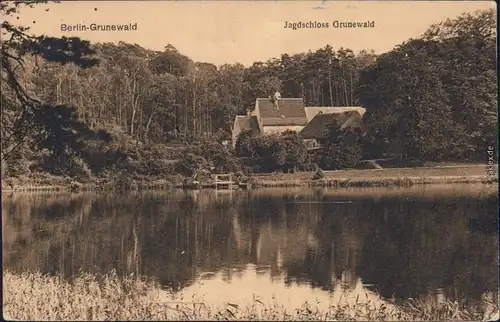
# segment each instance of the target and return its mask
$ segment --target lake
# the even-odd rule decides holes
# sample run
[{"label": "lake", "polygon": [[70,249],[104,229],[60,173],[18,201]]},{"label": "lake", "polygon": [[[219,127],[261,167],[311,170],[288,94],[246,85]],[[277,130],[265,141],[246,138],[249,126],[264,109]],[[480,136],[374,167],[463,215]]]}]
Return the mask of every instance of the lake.
[{"label": "lake", "polygon": [[211,304],[248,302],[258,297],[261,301],[276,301],[293,308],[306,300],[310,302],[360,298],[383,300],[401,300],[411,298],[435,300],[460,300],[479,307],[483,299],[498,296],[498,186],[474,185],[432,186],[409,188],[337,189],[268,189],[229,191],[170,192],[61,194],[3,194],[2,210],[3,268],[15,272],[37,270],[47,274],[60,274],[69,279],[80,271],[108,273],[114,269],[118,275],[137,274],[155,279],[167,289],[176,291],[184,300],[202,297]]}]

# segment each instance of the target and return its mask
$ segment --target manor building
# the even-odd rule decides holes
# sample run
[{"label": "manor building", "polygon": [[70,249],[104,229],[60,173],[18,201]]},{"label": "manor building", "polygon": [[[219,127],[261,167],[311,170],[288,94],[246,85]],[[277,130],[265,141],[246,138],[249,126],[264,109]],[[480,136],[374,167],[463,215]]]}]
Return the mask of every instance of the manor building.
[{"label": "manor building", "polygon": [[[236,116],[233,126],[232,133],[232,143],[234,148],[238,137],[242,132],[251,131],[252,136],[261,135],[278,134],[288,131],[293,131],[300,134],[305,131],[306,136],[304,137],[307,145],[311,145],[313,141],[317,142],[321,141],[321,137],[316,138],[319,134],[324,132],[324,128],[336,118],[340,121],[347,121],[349,119],[357,118],[357,123],[359,123],[365,111],[363,107],[306,107],[303,98],[281,98],[280,93],[275,93],[273,97],[267,98],[257,98],[255,104],[254,109],[246,115],[240,115]],[[337,118],[341,115],[345,115],[339,118]]]}]

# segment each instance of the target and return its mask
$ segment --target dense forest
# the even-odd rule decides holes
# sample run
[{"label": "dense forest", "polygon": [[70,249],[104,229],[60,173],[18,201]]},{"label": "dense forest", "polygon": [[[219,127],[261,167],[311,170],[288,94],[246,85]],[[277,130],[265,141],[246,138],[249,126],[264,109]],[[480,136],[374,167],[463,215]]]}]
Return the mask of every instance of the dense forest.
[{"label": "dense forest", "polygon": [[[429,27],[428,31],[418,39],[412,39],[377,57],[370,49],[359,52],[331,45],[304,53],[291,55],[285,54],[247,67],[240,64],[215,65],[210,63],[194,61],[169,44],[161,51],[148,50],[138,45],[121,42],[92,44],[77,38],[38,37],[30,35],[28,30],[4,21],[1,30],[12,37],[2,37],[2,175],[16,177],[44,172],[78,178],[101,176],[118,171],[144,175],[164,176],[175,173],[189,174],[202,163],[215,165],[220,171],[235,171],[241,167],[235,153],[221,144],[222,139],[229,139],[234,116],[252,110],[256,97],[267,97],[279,90],[283,97],[302,97],[308,106],[362,106],[366,108],[365,121],[369,133],[361,140],[356,140],[363,152],[356,148],[356,157],[348,165],[364,157],[390,156],[434,161],[451,160],[465,161],[486,159],[486,145],[496,145],[497,117],[496,13],[491,10],[466,14]],[[0,12],[14,18],[24,4],[9,2],[1,4]],[[293,155],[304,149],[281,144],[281,166],[286,160],[285,154]],[[325,147],[326,155],[339,154],[351,149],[337,147],[343,140],[330,140],[337,146]],[[309,158],[287,157],[295,163],[307,162]],[[171,164],[167,161],[183,158],[180,164]]]},{"label": "dense forest", "polygon": [[191,141],[207,133],[214,133],[218,128],[230,133],[235,115],[245,114],[254,107],[256,97],[268,97],[279,89],[284,97],[303,97],[309,106],[351,106],[358,103],[353,94],[360,72],[375,60],[375,55],[365,52],[355,55],[352,51],[341,49],[336,51],[329,45],[316,51],[291,56],[284,54],[279,58],[271,59],[266,62],[256,62],[247,68],[240,64],[216,66],[209,63],[194,62],[170,44],[161,52],[146,49],[138,45],[121,42],[117,44],[108,43],[89,46],[95,53],[88,57],[97,59],[100,63],[88,68],[82,68],[74,64],[61,65],[57,62],[47,62],[35,56],[29,57],[25,64],[26,72],[19,76],[20,83],[26,90],[49,104],[68,104],[76,107],[79,118],[93,129],[116,129],[141,142],[168,143],[175,141]]}]

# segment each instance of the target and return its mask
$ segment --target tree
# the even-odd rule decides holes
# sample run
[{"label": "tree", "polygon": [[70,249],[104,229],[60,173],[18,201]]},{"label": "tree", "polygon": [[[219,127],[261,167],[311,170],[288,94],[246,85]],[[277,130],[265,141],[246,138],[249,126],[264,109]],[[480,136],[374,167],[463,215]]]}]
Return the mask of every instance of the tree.
[{"label": "tree", "polygon": [[497,139],[497,105],[498,99],[496,41],[496,13],[493,9],[463,14],[455,19],[449,19],[445,21],[431,26],[424,35],[424,40],[437,42],[441,48],[440,54],[445,65],[444,84],[445,89],[448,93],[453,112],[453,118],[463,127],[463,131],[467,134],[467,146],[463,152],[471,154],[483,154],[487,145],[496,145]]},{"label": "tree", "polygon": [[254,153],[254,151],[252,151],[252,147],[250,144],[250,140],[252,137],[252,131],[250,130],[246,130],[248,131],[243,131],[238,135],[235,146],[235,150],[238,157],[252,157]]},{"label": "tree", "polygon": [[295,132],[284,132],[279,141],[283,143],[281,144],[282,150],[282,158],[278,164],[282,166],[285,171],[290,171],[294,172],[299,166],[303,165],[306,160],[307,154],[307,150],[302,138]]},{"label": "tree", "polygon": [[307,154],[306,148],[302,139],[294,132],[286,132],[279,135],[275,134],[260,136],[256,137],[252,136],[250,131],[243,131],[238,137],[236,145],[236,152],[239,157],[249,158],[251,162],[256,163],[257,160],[267,165],[270,171],[282,170],[289,171],[294,171],[305,162]]},{"label": "tree", "polygon": [[83,161],[92,161],[90,160],[83,160],[89,155],[85,153],[85,148],[88,143],[93,140],[100,140],[109,141],[110,137],[105,131],[94,132],[83,122],[79,121],[74,107],[43,105],[36,110],[39,114],[36,118],[39,122],[38,127],[41,131],[42,138],[39,142],[40,149],[46,149],[51,152],[51,156],[50,160],[46,165],[48,170],[53,173],[60,174],[68,174],[72,176],[71,172],[80,166]]},{"label": "tree", "polygon": [[422,38],[409,40],[388,53],[380,56],[375,63],[362,72],[357,90],[361,104],[368,109],[365,117],[369,130],[369,137],[372,142],[379,141],[379,155],[390,154],[403,158],[413,158],[421,160],[447,160],[456,159],[465,160],[485,150],[488,141],[496,143],[496,111],[497,99],[496,82],[492,82],[496,64],[492,17],[492,11],[464,15],[456,19],[432,26]]},{"label": "tree", "polygon": [[343,129],[342,130],[338,124],[334,124],[329,127],[326,141],[319,153],[318,158],[320,168],[327,170],[335,170],[347,168],[355,166],[360,161],[362,154],[362,134],[358,128],[350,129],[352,128]]},{"label": "tree", "polygon": [[[94,52],[90,47],[88,42],[75,38],[57,38],[42,36],[34,36],[28,33],[28,28],[14,25],[7,21],[3,21],[0,26],[2,36],[1,45],[1,68],[2,80],[1,95],[3,103],[2,108],[2,139],[1,160],[7,160],[12,157],[13,152],[28,144],[33,147],[39,148],[41,143],[50,136],[52,120],[48,120],[43,116],[48,107],[27,91],[20,79],[20,72],[26,73],[25,63],[29,55],[50,62],[56,62],[62,64],[74,64],[82,68],[86,68],[96,64],[97,60],[90,57]],[[23,6],[32,6],[39,3],[43,3],[47,1],[27,1],[25,2],[1,2],[0,7],[0,12],[7,17],[15,16]],[[60,110],[68,108],[67,106],[59,106]],[[68,109],[68,113],[63,114],[74,116]]]},{"label": "tree", "polygon": [[188,176],[193,176],[197,170],[203,169],[205,170],[209,170],[210,166],[206,159],[201,156],[191,153],[187,153],[180,159],[176,165],[176,171],[181,174]]}]

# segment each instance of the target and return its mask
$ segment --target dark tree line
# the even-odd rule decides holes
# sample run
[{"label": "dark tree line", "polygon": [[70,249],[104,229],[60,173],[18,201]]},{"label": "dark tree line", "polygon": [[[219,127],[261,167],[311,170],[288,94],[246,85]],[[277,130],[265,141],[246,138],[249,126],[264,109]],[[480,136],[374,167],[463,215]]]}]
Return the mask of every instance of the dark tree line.
[{"label": "dark tree line", "polygon": [[[178,157],[166,145],[195,145],[208,140],[228,138],[235,115],[244,114],[252,108],[257,97],[267,97],[277,90],[285,97],[303,97],[308,106],[344,106],[361,105],[367,109],[365,120],[369,130],[363,154],[375,157],[390,155],[406,158],[446,160],[451,159],[466,160],[481,157],[486,145],[496,145],[496,111],[497,101],[495,31],[495,13],[491,10],[467,14],[431,27],[420,39],[412,39],[377,57],[370,51],[355,52],[342,48],[336,50],[329,45],[314,51],[292,55],[285,54],[247,67],[240,64],[227,64],[220,66],[194,61],[169,44],[161,51],[148,50],[136,44],[118,43],[91,44],[76,38],[35,37],[25,28],[2,22],[2,162],[10,167],[12,174],[43,169],[57,172],[73,164],[90,173],[99,173],[109,166],[116,167],[144,157],[145,151],[153,151],[158,160]],[[1,4],[0,12],[13,18],[22,6],[45,2],[36,0],[29,2],[6,2]],[[279,164],[291,163],[284,156],[276,156]],[[232,153],[228,152],[217,161],[229,160]]]},{"label": "dark tree line", "polygon": [[365,119],[375,149],[374,154],[384,153],[424,160],[445,160],[449,159],[464,160],[485,159],[487,146],[497,146],[497,104],[496,15],[493,9],[463,15],[455,19],[432,25],[420,39],[412,39],[398,46],[393,50],[378,57],[377,62],[361,72],[357,92],[360,102],[367,110]]},{"label": "dark tree line", "polygon": [[[488,146],[497,147],[498,126],[497,119],[497,104],[496,16],[492,9],[468,14],[433,25],[419,39],[410,39],[389,52],[376,57],[376,61],[365,65],[355,77],[356,81],[354,94],[343,90],[344,98],[354,97],[353,100],[342,100],[340,105],[345,102],[358,104],[368,109],[363,119],[368,131],[364,137],[351,131],[341,131],[337,128],[330,129],[325,147],[313,158],[322,168],[335,169],[354,166],[361,158],[395,157],[399,159],[413,160],[412,164],[418,164],[424,161],[486,161]],[[322,93],[335,93],[333,102],[337,102],[339,84],[345,84],[345,77],[332,88],[329,83],[333,74],[317,73],[326,76]],[[317,51],[315,55],[320,56],[330,51],[326,48]],[[241,155],[248,156],[253,155],[247,151],[238,151]],[[324,104],[323,95],[319,95],[318,105]],[[262,138],[253,140],[262,144],[267,140]],[[347,75],[342,70],[333,75]],[[257,155],[263,157],[262,152]]]},{"label": "dark tree line", "polygon": [[235,115],[246,114],[247,110],[252,109],[257,97],[267,97],[278,90],[282,92],[283,97],[304,97],[309,106],[346,106],[358,103],[353,93],[362,64],[372,60],[374,56],[364,52],[357,57],[350,51],[341,49],[336,53],[330,46],[305,54],[290,56],[285,54],[279,59],[273,59],[266,62],[257,62],[247,68],[240,64],[216,66],[209,63],[194,62],[171,45],[166,46],[164,51],[151,51],[136,45],[121,42],[116,45],[108,43],[91,45],[95,57],[100,63],[85,70],[74,64],[62,65],[31,57],[21,78],[21,84],[26,90],[36,94],[39,99],[50,104],[66,103],[77,107],[81,119],[93,129],[116,129],[139,141],[159,143],[167,143],[180,140],[189,142],[220,129],[230,132]]}]

